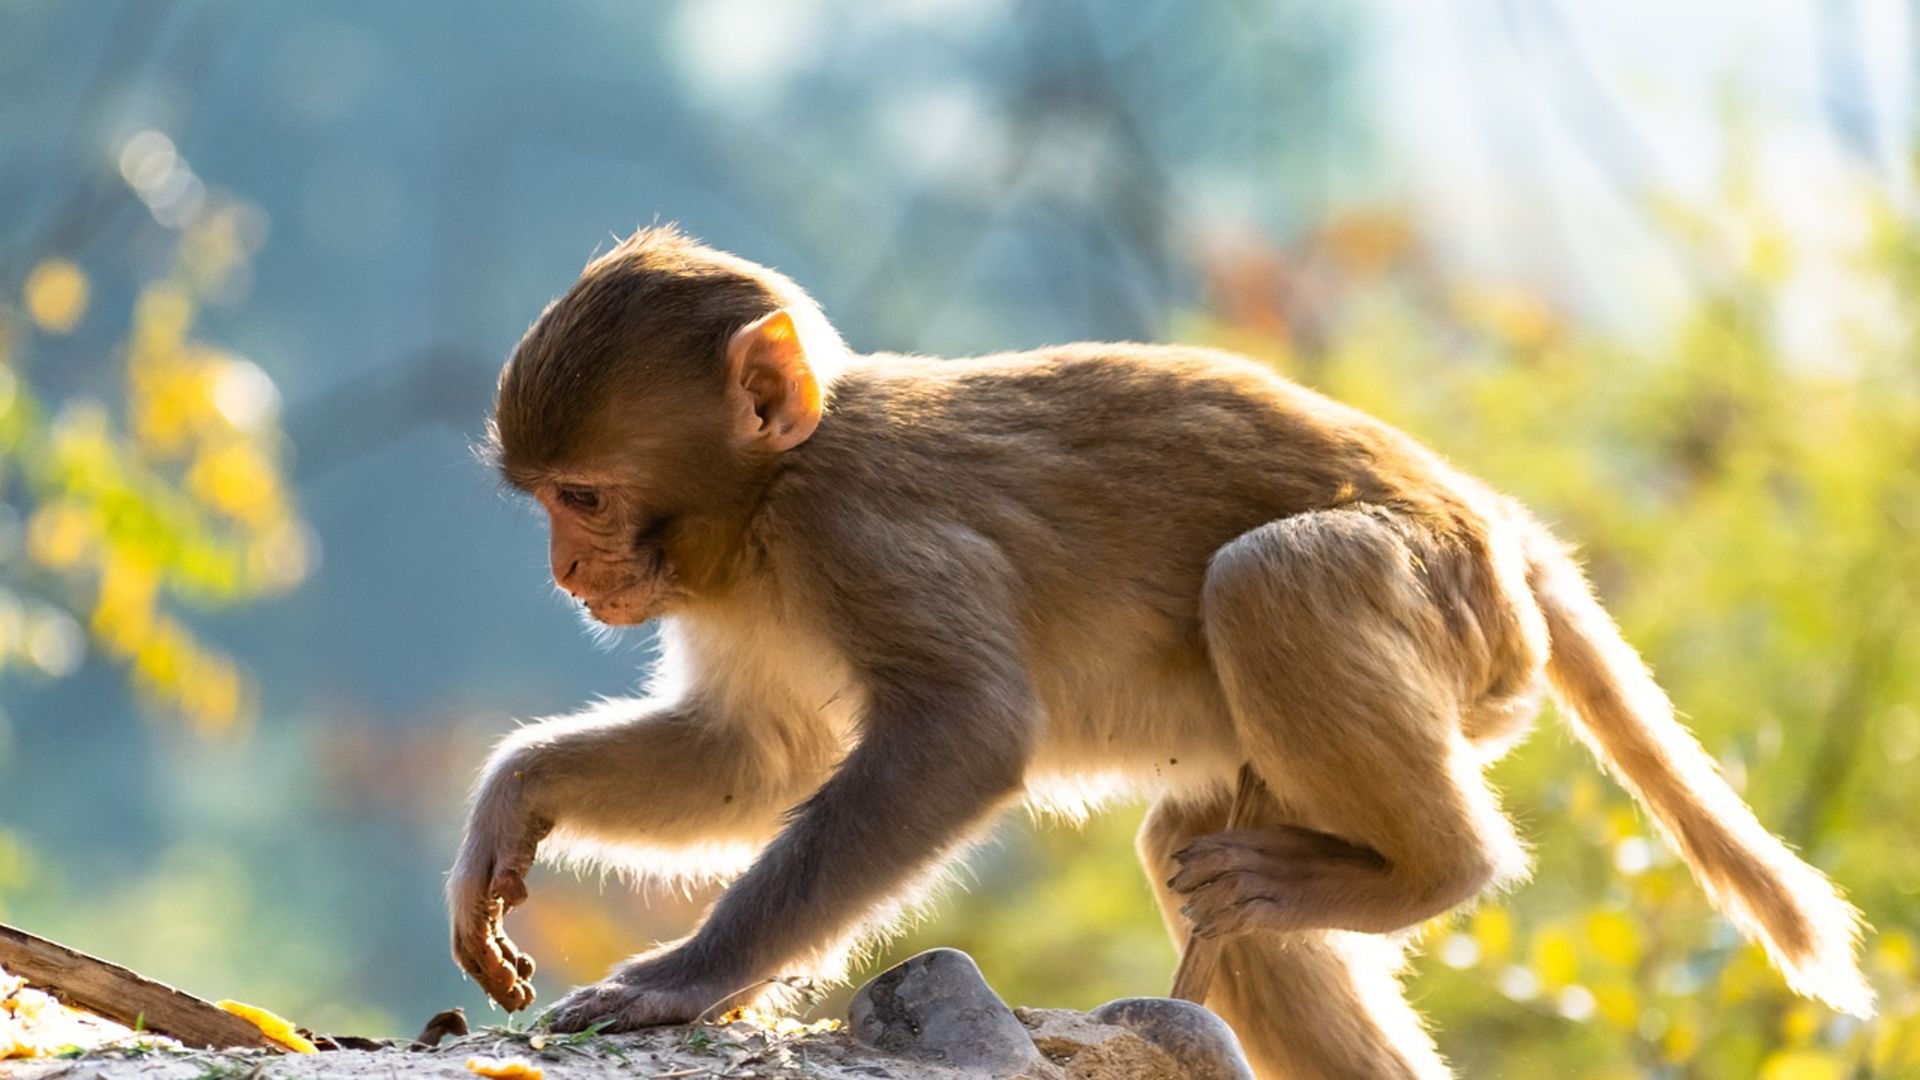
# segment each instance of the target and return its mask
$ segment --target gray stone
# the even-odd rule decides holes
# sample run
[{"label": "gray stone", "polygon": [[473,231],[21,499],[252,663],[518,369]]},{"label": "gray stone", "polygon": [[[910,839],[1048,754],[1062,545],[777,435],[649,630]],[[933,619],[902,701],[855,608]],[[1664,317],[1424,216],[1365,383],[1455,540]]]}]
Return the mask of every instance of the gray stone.
[{"label": "gray stone", "polygon": [[1028,1029],[1037,1048],[1051,1062],[1063,1069],[1066,1080],[1188,1080],[1188,1071],[1168,1053],[1126,1027],[1099,1022],[1087,1013],[1061,1009],[1015,1008],[1015,1014]]},{"label": "gray stone", "polygon": [[878,976],[859,989],[849,1005],[848,1027],[858,1041],[889,1054],[1000,1076],[1044,1071],[1043,1059],[1021,1023],[987,983],[972,958],[956,949],[934,949],[914,956]]},{"label": "gray stone", "polygon": [[1116,1000],[1094,1010],[1093,1017],[1100,1022],[1126,1028],[1167,1053],[1184,1068],[1190,1080],[1253,1080],[1254,1075],[1236,1035],[1220,1017],[1198,1004],[1169,998],[1129,998]]}]

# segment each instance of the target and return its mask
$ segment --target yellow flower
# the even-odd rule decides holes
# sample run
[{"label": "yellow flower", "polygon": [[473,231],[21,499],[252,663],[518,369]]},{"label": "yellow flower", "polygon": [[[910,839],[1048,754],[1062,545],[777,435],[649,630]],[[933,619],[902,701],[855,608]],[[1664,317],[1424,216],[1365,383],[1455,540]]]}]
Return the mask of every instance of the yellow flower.
[{"label": "yellow flower", "polygon": [[1620,1031],[1632,1031],[1639,1025],[1641,1014],[1640,1003],[1633,987],[1624,981],[1610,981],[1592,987],[1596,1003],[1596,1010],[1606,1023]]},{"label": "yellow flower", "polygon": [[76,328],[88,307],[89,283],[85,273],[75,264],[65,259],[49,259],[37,265],[31,272],[25,285],[24,296],[26,308],[34,323],[49,334],[65,334]]},{"label": "yellow flower", "polygon": [[235,519],[248,524],[261,525],[278,515],[281,504],[278,476],[271,460],[254,444],[244,439],[235,439],[204,449],[189,470],[188,481],[194,494],[210,505]]},{"label": "yellow flower", "polygon": [[1814,1050],[1790,1050],[1774,1054],[1762,1065],[1757,1080],[1841,1080],[1847,1073],[1844,1064],[1832,1055]]},{"label": "yellow flower", "polygon": [[1586,921],[1586,934],[1594,954],[1607,963],[1622,967],[1631,967],[1640,957],[1640,945],[1638,932],[1632,921],[1621,911],[1601,911],[1590,914]]},{"label": "yellow flower", "polygon": [[1667,1028],[1662,1040],[1662,1053],[1666,1060],[1677,1063],[1683,1063],[1691,1060],[1699,1048],[1699,1033],[1691,1023],[1677,1020]]},{"label": "yellow flower", "polygon": [[1544,928],[1536,935],[1532,944],[1531,968],[1547,988],[1560,988],[1573,984],[1579,973],[1579,955],[1572,935],[1564,928],[1554,926]]},{"label": "yellow flower", "polygon": [[1472,922],[1472,935],[1479,945],[1484,963],[1497,964],[1511,955],[1513,943],[1513,929],[1510,914],[1502,907],[1489,905],[1481,908],[1475,913]]},{"label": "yellow flower", "polygon": [[193,321],[194,304],[184,288],[169,281],[150,286],[143,291],[135,305],[132,344],[136,356],[150,356],[172,352],[180,348]]},{"label": "yellow flower", "polygon": [[27,551],[34,561],[50,569],[60,570],[72,567],[81,561],[96,538],[96,525],[91,514],[72,502],[54,502],[36,509],[29,522],[27,533]]}]

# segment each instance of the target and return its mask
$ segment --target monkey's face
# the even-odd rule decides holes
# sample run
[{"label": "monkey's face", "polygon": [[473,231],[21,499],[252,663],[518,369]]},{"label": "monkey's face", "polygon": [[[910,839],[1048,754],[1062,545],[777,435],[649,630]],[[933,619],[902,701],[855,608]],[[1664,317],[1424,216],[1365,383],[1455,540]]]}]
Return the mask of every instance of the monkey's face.
[{"label": "monkey's face", "polygon": [[667,612],[683,594],[666,545],[673,520],[664,514],[648,514],[621,486],[583,477],[566,477],[543,485],[532,493],[550,519],[550,564],[555,584],[579,602],[594,620],[612,626],[636,625]]},{"label": "monkey's face", "polygon": [[[605,357],[605,350],[569,351],[539,333],[564,311],[573,294],[543,315],[503,372],[491,435],[492,453],[509,484],[534,497],[550,519],[550,567],[556,584],[604,625],[634,625],[667,613],[687,598],[710,598],[729,586],[738,569],[750,517],[783,454],[809,439],[821,419],[825,394],[811,367],[793,313],[784,307],[767,313],[732,332],[723,354],[669,358],[647,353]],[[599,367],[569,366],[566,360],[582,355],[599,357]]]}]

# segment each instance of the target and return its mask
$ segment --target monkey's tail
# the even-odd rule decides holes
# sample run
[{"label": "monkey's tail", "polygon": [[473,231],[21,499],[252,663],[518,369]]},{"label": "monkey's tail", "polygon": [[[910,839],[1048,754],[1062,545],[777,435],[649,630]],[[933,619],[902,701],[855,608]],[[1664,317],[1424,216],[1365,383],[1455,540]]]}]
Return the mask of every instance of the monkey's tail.
[{"label": "monkey's tail", "polygon": [[1762,944],[1795,992],[1823,1001],[1837,1010],[1864,1018],[1873,1013],[1873,995],[1854,957],[1862,926],[1861,915],[1825,876],[1798,858],[1785,843],[1767,831],[1721,775],[1714,761],[1676,717],[1673,706],[1596,598],[1574,560],[1555,542],[1544,537],[1530,558],[1529,586],[1545,616],[1550,642],[1548,677],[1558,700],[1575,718],[1575,728],[1599,759],[1651,813],[1716,905],[1748,938]]}]

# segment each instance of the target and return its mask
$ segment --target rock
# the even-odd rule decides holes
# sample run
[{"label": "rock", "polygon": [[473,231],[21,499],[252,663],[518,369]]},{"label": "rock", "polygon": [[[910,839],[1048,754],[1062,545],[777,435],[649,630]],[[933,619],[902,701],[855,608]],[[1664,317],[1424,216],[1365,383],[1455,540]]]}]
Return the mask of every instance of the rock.
[{"label": "rock", "polygon": [[1093,1011],[1092,1016],[1100,1022],[1123,1027],[1158,1047],[1180,1064],[1188,1080],[1253,1080],[1254,1075],[1236,1035],[1220,1017],[1198,1004],[1169,998],[1127,998],[1110,1002]]},{"label": "rock", "polygon": [[874,978],[856,992],[849,1006],[848,1028],[859,1042],[890,1054],[996,1076],[1037,1075],[1050,1071],[1024,1026],[993,991],[970,956],[954,949],[934,949],[914,956]]},{"label": "rock", "polygon": [[1019,1008],[1014,1013],[1028,1029],[1036,1047],[1052,1063],[1064,1071],[1069,1080],[1186,1080],[1188,1073],[1170,1054],[1127,1028],[1098,1021],[1087,1014],[1071,1010]]}]

